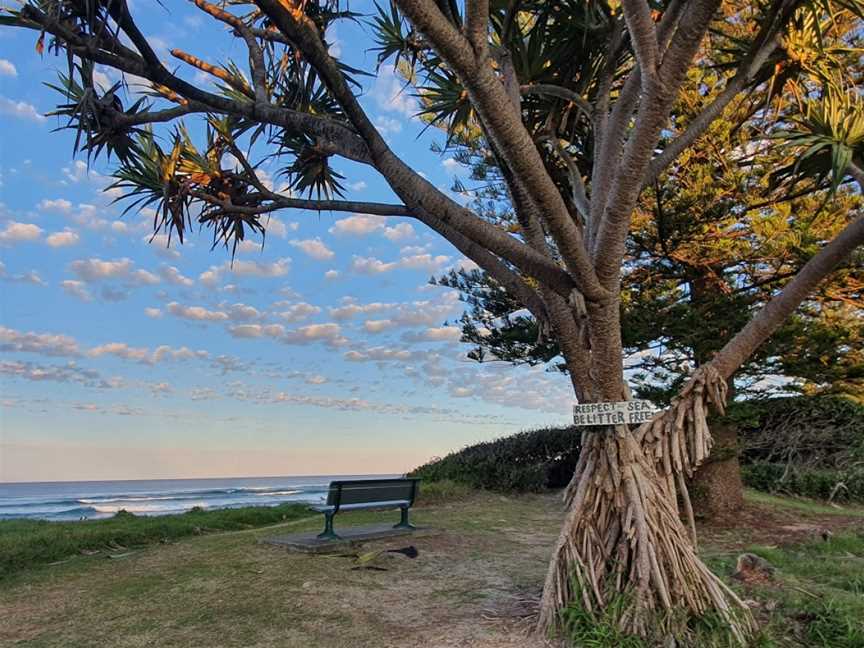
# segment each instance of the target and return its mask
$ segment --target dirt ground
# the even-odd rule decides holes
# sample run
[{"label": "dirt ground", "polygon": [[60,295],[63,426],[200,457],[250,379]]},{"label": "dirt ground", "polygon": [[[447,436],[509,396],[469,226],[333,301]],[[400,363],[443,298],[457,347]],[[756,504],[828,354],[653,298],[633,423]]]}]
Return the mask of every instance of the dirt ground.
[{"label": "dirt ground", "polygon": [[[318,518],[291,524],[291,529],[263,529],[198,537],[169,545],[151,546],[119,560],[82,556],[58,565],[34,570],[0,586],[0,645],[85,647],[194,646],[222,647],[423,648],[531,648],[539,645],[529,633],[550,550],[563,516],[556,496],[502,497],[488,494],[471,497],[468,501],[417,509],[415,522],[428,529],[410,537],[365,545],[362,551],[415,546],[419,554],[415,559],[388,552],[370,564],[378,569],[355,569],[352,557],[298,555],[257,541],[263,536],[318,527]],[[750,501],[742,516],[702,525],[702,544],[712,552],[733,552],[752,543],[796,539],[862,524],[864,517],[818,507],[780,508],[772,501]],[[341,515],[336,527],[383,519],[387,513]]]}]

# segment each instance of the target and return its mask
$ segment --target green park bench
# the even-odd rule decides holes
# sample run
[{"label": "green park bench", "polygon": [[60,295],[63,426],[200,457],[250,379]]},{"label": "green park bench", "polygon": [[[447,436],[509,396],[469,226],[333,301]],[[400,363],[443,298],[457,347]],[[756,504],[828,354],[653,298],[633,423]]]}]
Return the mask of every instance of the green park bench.
[{"label": "green park bench", "polygon": [[414,503],[418,488],[419,479],[409,478],[341,480],[330,482],[326,503],[310,508],[325,515],[325,530],[316,537],[320,539],[331,540],[341,539],[333,530],[333,518],[340,511],[377,509],[382,510],[399,508],[401,512],[401,521],[392,528],[397,529],[414,529],[415,527],[409,523],[408,510]]}]

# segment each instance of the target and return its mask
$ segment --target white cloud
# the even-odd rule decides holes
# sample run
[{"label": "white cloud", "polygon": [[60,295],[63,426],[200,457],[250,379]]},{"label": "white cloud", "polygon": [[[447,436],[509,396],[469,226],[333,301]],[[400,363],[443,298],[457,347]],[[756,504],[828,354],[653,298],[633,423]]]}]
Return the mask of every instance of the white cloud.
[{"label": "white cloud", "polygon": [[83,281],[88,282],[112,279],[120,279],[128,277],[132,267],[133,263],[130,258],[123,258],[111,261],[106,261],[96,258],[89,258],[91,259],[73,261],[69,266],[70,270]]},{"label": "white cloud", "polygon": [[73,205],[70,201],[62,198],[56,199],[44,199],[36,206],[40,209],[50,211],[56,211],[64,213],[68,213],[71,212]]},{"label": "white cloud", "polygon": [[0,260],[0,280],[11,283],[19,283],[43,286],[47,285],[36,270],[32,270],[25,273],[15,274],[9,274],[4,263]]},{"label": "white cloud", "polygon": [[212,311],[200,306],[185,306],[175,302],[171,302],[166,305],[167,312],[177,317],[193,321],[205,321],[209,322],[226,321],[230,318],[227,313],[220,311]]},{"label": "white cloud", "polygon": [[381,134],[386,137],[386,136],[399,133],[402,129],[402,123],[400,120],[384,115],[380,115],[374,119],[374,124]]},{"label": "white cloud", "polygon": [[286,275],[290,271],[291,258],[281,258],[272,263],[253,261],[235,260],[233,264],[226,262],[220,266],[211,266],[209,270],[199,275],[199,281],[207,287],[216,287],[227,271],[237,276],[265,278],[274,278]]},{"label": "white cloud", "polygon": [[387,263],[375,258],[354,256],[351,265],[351,270],[356,273],[368,275],[373,275],[385,273],[395,269],[399,266],[397,262],[391,262]]},{"label": "white cloud", "polygon": [[57,357],[73,357],[81,355],[77,341],[67,335],[29,332],[23,332],[0,326],[0,350],[7,352],[24,352]]},{"label": "white cloud", "polygon": [[461,338],[461,328],[453,326],[444,326],[442,327],[430,327],[419,333],[410,333],[405,336],[407,340],[414,341],[459,341]]},{"label": "white cloud", "polygon": [[288,322],[298,322],[306,319],[321,312],[321,308],[304,302],[290,305],[287,309],[278,313],[278,316]]},{"label": "white cloud", "polygon": [[80,239],[79,235],[73,231],[67,229],[61,232],[56,232],[49,235],[45,241],[48,245],[55,248],[72,246],[78,243]]},{"label": "white cloud", "polygon": [[389,272],[396,269],[403,269],[420,270],[431,273],[438,271],[450,261],[450,257],[443,255],[434,256],[427,253],[404,257],[398,261],[390,262],[385,262],[373,257],[364,257],[354,256],[351,265],[351,270],[360,274],[373,275]]},{"label": "white cloud", "polygon": [[339,345],[347,342],[341,335],[341,327],[335,323],[327,323],[323,324],[314,324],[301,327],[291,331],[287,331],[280,341],[291,344],[298,344],[315,341],[324,341],[330,344]]},{"label": "white cloud", "polygon": [[123,359],[153,366],[166,360],[176,361],[194,359],[206,359],[210,355],[205,351],[194,351],[187,347],[173,348],[162,344],[152,351],[148,348],[132,347],[125,343],[112,342],[88,349],[87,355],[91,357],[98,357],[109,355]]},{"label": "white cloud", "polygon": [[46,117],[39,112],[33,105],[23,101],[17,101],[1,96],[0,97],[0,113],[13,117],[38,122],[46,121]]},{"label": "white cloud", "polygon": [[354,215],[343,219],[337,220],[329,230],[331,234],[342,236],[363,236],[383,229],[385,225],[385,219],[379,216],[365,215]]},{"label": "white cloud", "polygon": [[394,361],[401,362],[410,361],[413,357],[413,353],[407,349],[380,347],[373,347],[361,350],[351,350],[346,352],[343,356],[344,359],[353,362],[381,362]]},{"label": "white cloud", "polygon": [[306,378],[305,381],[307,384],[318,385],[324,384],[328,382],[328,380],[325,376],[319,375],[313,375]]},{"label": "white cloud", "polygon": [[451,158],[445,158],[441,163],[447,173],[454,174],[460,170],[461,166],[455,159]]},{"label": "white cloud", "polygon": [[43,229],[34,224],[22,223],[14,221],[8,221],[5,226],[0,232],[0,244],[12,244],[22,242],[32,242],[38,240],[41,236]]},{"label": "white cloud", "polygon": [[400,267],[408,269],[423,270],[427,272],[437,272],[450,261],[450,256],[438,255],[435,256],[428,254],[420,254],[403,258],[399,263]]},{"label": "white cloud", "polygon": [[82,301],[88,302],[93,300],[92,296],[88,291],[84,282],[73,280],[65,280],[61,282],[61,288],[68,294]]},{"label": "white cloud", "polygon": [[417,100],[412,94],[411,87],[394,69],[393,65],[383,65],[379,67],[376,79],[370,94],[380,109],[400,113],[407,117],[411,117],[420,111]]},{"label": "white cloud", "polygon": [[161,318],[163,314],[159,308],[150,307],[144,308],[145,316],[155,319]]},{"label": "white cloud", "polygon": [[265,336],[279,338],[285,334],[285,329],[282,325],[276,324],[265,325],[255,324],[241,324],[228,327],[229,332],[233,337],[242,338],[259,338]]},{"label": "white cloud", "polygon": [[227,310],[228,318],[233,321],[248,321],[262,318],[261,317],[261,313],[254,307],[240,303],[236,303],[228,307]]},{"label": "white cloud", "polygon": [[159,233],[157,234],[149,234],[143,237],[143,241],[152,247],[156,254],[165,258],[178,259],[181,255],[175,244],[174,248],[170,246],[171,241],[166,233]]},{"label": "white cloud", "polygon": [[361,180],[357,182],[349,184],[349,188],[354,191],[361,191],[367,188],[367,183]]},{"label": "white cloud", "polygon": [[181,274],[177,268],[173,266],[163,265],[158,269],[159,276],[167,283],[186,287],[190,287],[195,284],[193,280]]},{"label": "white cloud", "polygon": [[394,304],[383,303],[377,302],[363,305],[355,303],[352,299],[344,300],[344,305],[334,308],[329,308],[329,313],[332,318],[341,321],[348,320],[359,314],[379,313],[394,306]]},{"label": "white cloud", "polygon": [[415,237],[416,233],[413,227],[410,223],[400,223],[392,227],[387,227],[384,232],[384,236],[388,239],[394,242],[397,242]]},{"label": "white cloud", "polygon": [[129,276],[134,283],[142,285],[155,285],[161,283],[161,279],[156,275],[148,271],[142,269],[138,269]]},{"label": "white cloud", "polygon": [[384,332],[395,327],[394,322],[388,319],[383,319],[381,320],[367,320],[364,324],[364,329],[368,332],[374,334]]},{"label": "white cloud", "polygon": [[13,63],[6,59],[0,59],[0,76],[4,76],[15,77],[18,75],[16,67]]},{"label": "white cloud", "polygon": [[295,239],[290,241],[291,245],[301,250],[310,257],[320,261],[324,261],[332,259],[336,254],[324,244],[319,237],[314,239],[299,240]]},{"label": "white cloud", "polygon": [[331,281],[337,279],[340,275],[339,271],[335,270],[336,269],[332,269],[325,272],[324,277],[326,280]]}]

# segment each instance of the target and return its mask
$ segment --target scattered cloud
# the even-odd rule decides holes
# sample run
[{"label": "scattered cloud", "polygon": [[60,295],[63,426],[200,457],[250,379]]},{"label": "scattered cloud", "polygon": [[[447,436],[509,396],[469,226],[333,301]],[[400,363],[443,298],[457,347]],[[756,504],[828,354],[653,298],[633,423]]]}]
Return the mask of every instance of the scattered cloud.
[{"label": "scattered cloud", "polygon": [[291,263],[291,258],[282,258],[270,263],[266,262],[239,260],[224,263],[220,266],[212,266],[206,271],[199,275],[199,281],[207,287],[216,287],[228,272],[239,277],[275,278],[288,274]]},{"label": "scattered cloud", "polygon": [[384,236],[388,239],[394,242],[398,242],[416,237],[416,233],[413,227],[410,223],[400,223],[391,227],[386,227],[384,231]]},{"label": "scattered cloud", "polygon": [[8,60],[0,58],[0,76],[17,77],[18,75],[17,70],[14,64]]},{"label": "scattered cloud", "polygon": [[132,268],[133,264],[132,260],[128,258],[123,258],[111,261],[107,261],[96,258],[72,261],[69,266],[70,271],[78,277],[81,281],[88,282],[93,282],[114,279],[124,279],[128,277]]},{"label": "scattered cloud", "polygon": [[363,236],[374,232],[383,230],[385,226],[386,220],[379,216],[367,215],[359,214],[337,220],[329,230],[330,233],[339,236]]},{"label": "scattered cloud", "polygon": [[284,320],[292,323],[302,321],[321,312],[321,308],[304,302],[289,305],[285,310],[277,313],[278,316]]},{"label": "scattered cloud", "polygon": [[299,240],[295,239],[290,241],[290,245],[294,246],[302,251],[308,256],[316,260],[323,261],[330,260],[335,257],[335,253],[324,244],[319,237],[314,239]]},{"label": "scattered cloud", "polygon": [[89,302],[94,299],[87,289],[84,282],[75,280],[65,280],[60,283],[62,289],[68,294],[84,302]]},{"label": "scattered cloud", "polygon": [[436,342],[441,341],[458,342],[461,338],[462,333],[460,328],[455,326],[445,326],[441,327],[430,327],[418,333],[413,332],[405,334],[405,340],[413,342]]},{"label": "scattered cloud", "polygon": [[13,221],[8,221],[0,232],[0,244],[7,245],[23,242],[31,242],[39,240],[42,234],[43,229],[34,224],[24,223]]},{"label": "scattered cloud", "polygon": [[46,286],[47,284],[41,277],[37,271],[31,270],[25,273],[11,274],[7,272],[5,264],[0,260],[0,281],[11,283],[18,283],[42,286]]},{"label": "scattered cloud", "polygon": [[39,123],[46,121],[46,117],[40,113],[32,104],[22,101],[18,101],[0,96],[0,114],[8,115],[14,118],[18,118]]},{"label": "scattered cloud", "polygon": [[397,269],[421,270],[428,273],[438,272],[450,261],[450,257],[445,255],[432,255],[427,253],[403,257],[400,261],[385,262],[373,257],[366,257],[354,256],[351,265],[351,270],[359,274],[374,275],[385,273]]},{"label": "scattered cloud", "polygon": [[30,332],[23,332],[0,326],[0,351],[7,352],[23,352],[58,357],[75,357],[81,355],[78,343],[75,339],[67,335]]},{"label": "scattered cloud", "polygon": [[48,245],[55,248],[72,246],[78,243],[80,239],[79,235],[71,230],[67,229],[61,232],[56,232],[49,235],[45,241]]},{"label": "scattered cloud", "polygon": [[169,284],[180,286],[189,287],[194,286],[194,281],[186,276],[182,275],[180,271],[174,266],[163,265],[159,268],[158,273],[162,280]]},{"label": "scattered cloud", "polygon": [[205,322],[219,322],[229,320],[229,315],[222,311],[213,311],[201,306],[185,306],[173,301],[166,305],[167,312],[176,317],[192,321]]},{"label": "scattered cloud", "polygon": [[397,73],[392,65],[385,64],[378,68],[376,80],[371,90],[370,95],[380,109],[387,111],[399,113],[406,117],[411,117],[420,111],[416,97],[412,94],[410,85]]}]

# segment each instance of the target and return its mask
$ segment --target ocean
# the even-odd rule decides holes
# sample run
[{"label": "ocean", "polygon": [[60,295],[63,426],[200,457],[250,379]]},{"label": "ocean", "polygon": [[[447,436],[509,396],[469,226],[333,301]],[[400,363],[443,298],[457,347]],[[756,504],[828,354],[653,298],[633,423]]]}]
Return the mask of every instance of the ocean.
[{"label": "ocean", "polygon": [[257,505],[272,506],[288,502],[317,504],[325,499],[329,482],[335,479],[363,478],[368,476],[347,475],[343,476],[304,476],[154,480],[50,482],[16,483],[0,483],[0,520],[26,518],[53,520],[107,519],[122,509],[137,515],[158,515],[182,513],[196,506],[206,509],[232,508]]}]

